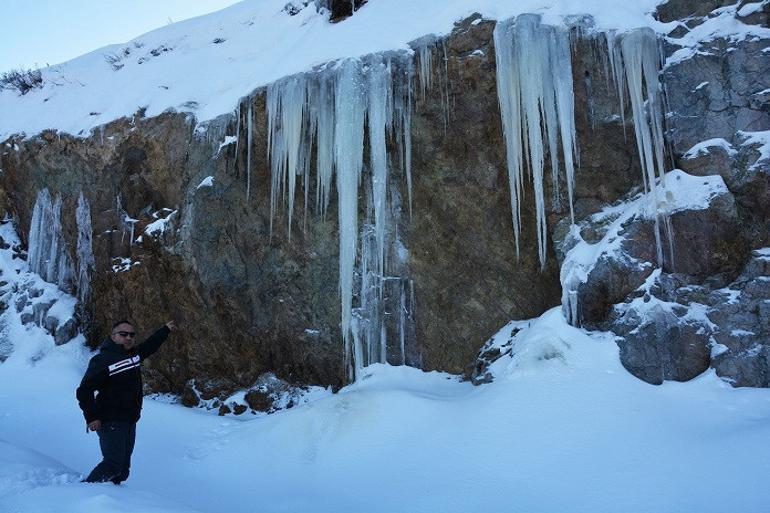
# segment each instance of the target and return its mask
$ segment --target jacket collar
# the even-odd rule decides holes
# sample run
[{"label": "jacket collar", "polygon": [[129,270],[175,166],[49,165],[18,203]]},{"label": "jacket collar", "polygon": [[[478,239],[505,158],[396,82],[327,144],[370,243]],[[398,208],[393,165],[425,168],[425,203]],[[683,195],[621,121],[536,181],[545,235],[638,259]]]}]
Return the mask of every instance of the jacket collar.
[{"label": "jacket collar", "polygon": [[100,350],[104,352],[119,353],[117,354],[125,355],[132,354],[134,350],[128,350],[112,341],[110,337],[106,337],[101,343]]}]

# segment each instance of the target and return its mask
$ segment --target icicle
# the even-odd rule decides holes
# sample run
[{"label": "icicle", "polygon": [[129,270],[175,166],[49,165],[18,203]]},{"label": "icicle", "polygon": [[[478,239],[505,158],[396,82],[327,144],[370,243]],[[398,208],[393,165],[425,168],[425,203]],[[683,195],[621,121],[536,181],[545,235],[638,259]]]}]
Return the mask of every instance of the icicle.
[{"label": "icicle", "polygon": [[90,293],[91,273],[95,265],[95,261],[92,248],[92,233],[90,207],[82,192],[81,192],[78,199],[78,204],[76,210],[76,222],[78,231],[77,248],[77,295],[79,300],[83,303],[87,302],[90,297]]},{"label": "icicle", "polygon": [[609,58],[609,63],[613,81],[615,84],[620,106],[620,113],[624,136],[626,138],[625,113],[625,82],[623,76],[623,65],[621,51],[616,42],[616,32],[612,30],[605,33],[605,37],[607,45],[607,54]]},{"label": "icicle", "polygon": [[408,312],[406,301],[407,287],[409,280],[404,280],[401,284],[400,290],[399,305],[399,347],[402,364],[405,364],[405,351],[406,331]]},{"label": "icicle", "polygon": [[394,131],[399,155],[399,159],[407,184],[409,215],[412,216],[412,183],[411,168],[412,164],[411,133],[412,95],[411,85],[413,80],[413,59],[407,58],[400,61],[396,70],[398,79],[394,81]]},{"label": "icicle", "polygon": [[251,98],[248,99],[247,122],[247,152],[246,175],[246,200],[248,204],[250,197],[251,164],[253,128],[253,108]]},{"label": "icicle", "polygon": [[[574,116],[574,94],[572,80],[571,49],[568,32],[563,29],[555,29],[551,31],[550,46],[550,54],[552,58],[551,70],[556,104],[556,113],[559,125],[559,134],[561,142],[568,193],[571,221],[574,225],[574,210],[573,203],[575,160],[577,153],[576,130]],[[552,155],[552,168],[558,168],[558,159]],[[554,185],[558,187],[558,179],[556,171]]]},{"label": "icicle", "polygon": [[369,63],[368,76],[367,107],[371,171],[372,175],[372,186],[376,248],[376,273],[381,276],[384,272],[384,253],[386,216],[385,212],[387,192],[387,177],[386,129],[393,112],[387,108],[393,104],[389,99],[392,90],[389,71],[380,57],[374,56]]},{"label": "icicle", "polygon": [[236,112],[237,121],[236,124],[236,130],[235,153],[235,162],[237,163],[238,158],[239,154],[238,152],[239,148],[240,135],[241,121],[241,100],[239,100],[238,105]]},{"label": "icicle", "polygon": [[424,38],[416,42],[418,46],[417,51],[419,59],[419,78],[421,98],[423,100],[425,99],[427,91],[432,88],[433,51],[433,41],[425,38]]},{"label": "icicle", "polygon": [[575,140],[574,107],[569,37],[565,28],[541,25],[539,15],[525,14],[514,19],[497,23],[494,33],[496,55],[498,92],[507,153],[512,214],[517,255],[520,250],[519,244],[521,225],[521,195],[526,161],[532,176],[534,186],[539,259],[542,267],[546,258],[547,228],[545,214],[544,190],[545,139],[547,139],[555,186],[558,182],[559,157],[557,147],[560,139],[568,188],[568,195],[572,215],[572,195],[574,174]]},{"label": "icicle", "polygon": [[305,139],[305,123],[308,119],[307,110],[307,81],[303,75],[289,77],[268,86],[267,97],[270,142],[268,150],[271,161],[271,211],[270,230],[272,234],[272,223],[279,195],[283,193],[288,196],[288,239],[290,240],[296,182],[297,175],[306,176],[306,167],[309,163],[310,148],[302,144]]},{"label": "icicle", "polygon": [[30,269],[34,272],[40,274],[46,257],[49,253],[50,237],[47,236],[47,232],[50,228],[50,218],[52,207],[50,194],[47,188],[43,188],[38,194],[35,204],[33,208],[33,212],[28,240],[28,260]]},{"label": "icicle", "polygon": [[446,135],[448,130],[450,106],[449,91],[448,62],[449,61],[446,46],[446,41],[442,39],[443,63],[443,77],[442,98],[442,107],[444,126],[444,134]]},{"label": "icicle", "polygon": [[345,349],[348,377],[353,380],[362,366],[361,360],[351,361],[351,318],[353,283],[353,273],[355,262],[357,235],[358,197],[358,184],[363,162],[364,116],[366,108],[365,92],[360,61],[351,59],[342,62],[336,88],[336,98],[345,100],[335,102],[335,144],[334,151],[337,180],[339,224],[339,257],[341,305],[341,328]]},{"label": "icicle", "polygon": [[334,164],[334,131],[335,121],[334,116],[335,112],[334,83],[333,76],[329,73],[323,73],[319,78],[317,106],[317,167],[317,200],[316,209],[320,210],[324,219],[328,208],[332,183]]},{"label": "icicle", "polygon": [[38,274],[46,281],[57,284],[64,292],[70,292],[73,273],[71,260],[68,254],[62,232],[61,221],[61,198],[58,194],[56,198],[52,203],[50,194],[46,188],[39,192],[34,206],[29,236],[29,255],[28,259],[30,270]]},{"label": "icicle", "polygon": [[[291,223],[296,176],[303,177],[306,215],[309,191],[312,149],[315,141],[316,210],[324,219],[328,207],[335,173],[338,198],[340,261],[341,329],[345,348],[345,367],[349,379],[354,379],[365,365],[387,360],[389,331],[398,334],[398,294],[396,290],[386,292],[385,284],[402,278],[387,275],[389,254],[387,248],[393,240],[393,215],[389,209],[388,198],[400,204],[400,196],[389,188],[387,138],[395,141],[411,204],[411,107],[412,57],[372,55],[365,59],[366,66],[358,59],[346,60],[316,73],[288,77],[268,86],[267,95],[268,129],[268,154],[271,164],[271,228],[280,195],[288,196],[289,227]],[[358,212],[358,188],[363,181],[366,185],[367,215],[359,233]],[[368,138],[370,175],[362,179],[365,134]]]},{"label": "icicle", "polygon": [[643,175],[645,190],[650,192],[655,222],[655,234],[658,265],[663,266],[663,255],[660,228],[660,215],[658,203],[658,193],[656,183],[656,168],[660,179],[661,187],[665,188],[664,177],[665,171],[664,152],[662,98],[658,77],[660,70],[660,59],[656,35],[650,28],[642,28],[623,34],[621,41],[622,65],[625,75],[625,82],[628,89],[633,115],[634,129]]},{"label": "icicle", "polygon": [[128,230],[129,234],[129,246],[134,245],[134,234],[135,226],[139,219],[132,218],[122,206],[122,197],[120,193],[116,197],[116,214],[121,226],[121,245],[125,242],[126,231]]},{"label": "icicle", "polygon": [[56,280],[58,273],[59,256],[61,243],[61,197],[57,195],[51,210],[50,227],[51,241],[49,247],[49,253],[46,260],[46,266],[43,275],[46,280],[52,282]]}]

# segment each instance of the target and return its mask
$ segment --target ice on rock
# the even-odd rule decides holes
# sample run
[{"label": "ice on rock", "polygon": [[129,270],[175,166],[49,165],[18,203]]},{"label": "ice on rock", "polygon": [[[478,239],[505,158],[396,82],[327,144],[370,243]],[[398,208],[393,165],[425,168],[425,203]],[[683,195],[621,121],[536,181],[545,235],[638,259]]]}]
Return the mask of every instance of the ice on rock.
[{"label": "ice on rock", "polygon": [[29,262],[30,270],[40,275],[46,281],[57,284],[64,292],[72,292],[72,281],[74,273],[71,260],[62,234],[61,217],[61,198],[58,194],[53,202],[48,189],[44,188],[38,194],[33,211],[29,237]]},{"label": "ice on rock", "polygon": [[346,363],[349,378],[354,378],[356,368],[360,368],[363,357],[360,344],[352,345],[351,328],[351,319],[353,292],[353,277],[356,253],[358,216],[358,186],[363,163],[364,129],[366,102],[366,92],[361,60],[350,59],[342,62],[337,82],[336,98],[345,100],[336,102],[335,113],[335,138],[334,157],[337,179],[339,231],[339,263],[341,306],[341,329],[345,347]]},{"label": "ice on rock", "polygon": [[250,197],[251,179],[251,161],[253,134],[253,109],[251,99],[247,99],[249,103],[247,111],[247,154],[246,177],[247,184],[246,189],[246,199],[248,203]]},{"label": "ice on rock", "polygon": [[434,38],[429,35],[416,41],[415,42],[419,66],[419,78],[420,98],[424,100],[428,91],[432,88],[433,76],[432,78],[433,66],[433,56]]},{"label": "ice on rock", "polygon": [[267,96],[268,106],[269,156],[271,160],[271,232],[272,230],[272,220],[278,200],[278,196],[283,194],[287,200],[288,225],[287,232],[290,240],[297,175],[306,177],[310,158],[310,145],[305,143],[304,131],[308,129],[309,123],[307,95],[307,81],[304,75],[295,75],[272,84],[268,88]]},{"label": "ice on rock", "polygon": [[319,78],[314,97],[316,120],[316,145],[317,149],[316,162],[316,211],[321,213],[322,218],[325,218],[329,203],[333,178],[334,162],[334,122],[335,104],[334,85],[333,78],[327,74]]},{"label": "ice on rock", "polygon": [[95,260],[92,248],[92,231],[90,206],[81,191],[78,200],[78,204],[76,210],[76,221],[78,233],[77,246],[76,250],[77,254],[77,278],[76,282],[78,299],[83,303],[87,302],[90,297],[91,274],[95,265]]},{"label": "ice on rock", "polygon": [[370,155],[370,165],[372,176],[372,193],[375,223],[374,222],[376,254],[376,273],[382,276],[384,268],[385,211],[385,202],[387,198],[387,182],[388,178],[386,140],[386,131],[392,126],[393,112],[392,87],[390,82],[391,74],[389,67],[380,57],[374,56],[369,64],[368,77],[367,112]]},{"label": "ice on rock", "polygon": [[129,236],[129,245],[133,245],[134,242],[135,226],[139,219],[132,218],[122,206],[122,197],[119,192],[116,198],[116,214],[121,225],[122,229],[121,240],[121,244],[125,242],[126,233],[128,232]]},{"label": "ice on rock", "polygon": [[[341,330],[345,347],[345,364],[349,379],[354,379],[362,367],[370,363],[386,361],[388,353],[386,317],[398,318],[386,311],[385,282],[394,278],[387,273],[387,246],[394,243],[391,207],[394,193],[389,190],[390,161],[387,150],[389,139],[398,152],[400,168],[404,176],[411,206],[411,81],[413,77],[411,57],[400,55],[374,55],[361,59],[347,59],[310,73],[288,77],[269,86],[267,93],[268,127],[268,146],[271,163],[271,225],[282,198],[286,198],[290,234],[297,175],[304,181],[305,211],[307,216],[311,166],[315,166],[316,212],[325,219],[335,176],[338,200],[340,293],[341,297]],[[359,186],[366,182],[368,216],[359,236]],[[364,162],[364,142],[369,146],[368,163]],[[368,171],[366,180],[362,180],[363,171]],[[408,310],[414,301],[405,301]],[[358,304],[353,303],[358,291]]]},{"label": "ice on rock", "polygon": [[664,105],[659,76],[661,69],[661,59],[656,33],[650,28],[640,28],[622,34],[618,36],[614,33],[606,33],[607,49],[620,101],[621,113],[624,117],[625,95],[628,94],[632,110],[634,130],[643,176],[645,191],[651,192],[650,197],[655,213],[655,234],[658,266],[662,266],[663,254],[660,230],[661,217],[665,227],[670,226],[666,219],[665,201],[660,204],[656,184],[656,172],[660,182],[661,190],[665,191],[665,163],[664,159],[665,143],[663,133]]},{"label": "ice on rock", "polygon": [[544,187],[545,143],[548,147],[554,185],[558,184],[559,160],[559,142],[566,178],[571,216],[576,148],[575,142],[574,101],[569,35],[566,28],[544,25],[539,15],[525,13],[515,18],[497,23],[494,32],[496,55],[498,96],[505,139],[513,224],[517,255],[521,252],[519,242],[521,231],[521,203],[525,169],[530,170],[534,188],[539,261],[544,266],[546,258],[547,228],[545,214]]}]

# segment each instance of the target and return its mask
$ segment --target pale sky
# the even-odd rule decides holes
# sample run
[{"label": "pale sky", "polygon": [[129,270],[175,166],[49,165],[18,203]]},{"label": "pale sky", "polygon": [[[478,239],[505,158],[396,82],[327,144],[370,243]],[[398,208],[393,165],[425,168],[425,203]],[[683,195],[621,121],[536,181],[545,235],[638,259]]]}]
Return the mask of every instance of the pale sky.
[{"label": "pale sky", "polygon": [[106,45],[126,42],[142,34],[164,25],[215,11],[235,3],[239,0],[1,0],[0,5],[0,73],[9,69],[41,67],[61,63]]}]

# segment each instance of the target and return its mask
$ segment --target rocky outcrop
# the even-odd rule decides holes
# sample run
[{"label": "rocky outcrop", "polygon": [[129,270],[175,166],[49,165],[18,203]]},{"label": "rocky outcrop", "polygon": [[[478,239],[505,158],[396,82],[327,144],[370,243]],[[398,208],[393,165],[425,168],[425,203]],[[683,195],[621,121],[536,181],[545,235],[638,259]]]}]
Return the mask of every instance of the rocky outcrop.
[{"label": "rocky outcrop", "polygon": [[768,300],[770,296],[769,249],[756,250],[738,278],[725,286],[716,281],[693,285],[678,275],[659,275],[649,282],[643,296],[617,308],[619,316],[612,324],[613,330],[620,335],[621,361],[635,375],[651,383],[659,383],[668,379],[683,381],[693,378],[710,367],[714,368],[717,374],[735,386],[770,387],[768,311]]},{"label": "rocky outcrop", "polygon": [[[266,147],[265,91],[259,91],[242,103],[239,142],[220,145],[239,123],[228,115],[197,131],[186,115],[169,113],[156,118],[118,119],[85,140],[47,132],[28,140],[10,140],[2,158],[2,185],[23,234],[28,228],[35,196],[42,186],[63,197],[64,238],[74,241],[74,202],[82,189],[91,204],[97,270],[93,278],[92,327],[88,338],[95,344],[116,317],[133,319],[143,336],[173,317],[182,328],[145,369],[147,391],[182,393],[191,379],[201,382],[216,380],[225,394],[250,386],[267,371],[291,383],[340,386],[345,380],[339,326],[337,212],[334,196],[325,221],[298,198],[290,242],[285,212],[277,211],[270,236],[270,178]],[[541,272],[534,247],[533,219],[525,220],[522,259],[515,259],[503,145],[496,97],[491,22],[472,24],[468,19],[446,43],[448,65],[433,68],[435,88],[417,102],[413,116],[414,178],[412,217],[404,216],[400,229],[407,252],[416,301],[415,336],[406,343],[410,363],[426,368],[465,373],[486,336],[512,317],[533,317],[559,301],[555,259]],[[245,129],[249,101],[254,109],[249,198],[246,194],[247,135]],[[403,178],[392,178],[401,198],[408,198]],[[431,51],[442,52],[444,46],[438,42]]]},{"label": "rocky outcrop", "polygon": [[690,291],[695,289],[709,291],[724,287],[739,275],[749,254],[749,244],[741,228],[735,200],[719,176],[700,178],[672,170],[666,177],[666,199],[657,204],[665,212],[658,220],[661,239],[661,255],[656,254],[655,223],[649,216],[651,193],[633,196],[583,221],[567,241],[571,246],[566,253],[562,271],[562,281],[567,290],[564,301],[566,313],[574,324],[616,332],[618,336],[621,362],[634,375],[648,382],[658,384],[665,380],[687,381],[710,367],[714,335],[719,328],[709,317],[709,307]]},{"label": "rocky outcrop", "polygon": [[717,374],[736,386],[770,387],[770,247],[754,251],[751,259],[741,275],[726,288],[713,293],[712,308],[709,313],[709,317],[719,328],[714,337],[716,344],[713,348],[713,365]]},{"label": "rocky outcrop", "polygon": [[[0,206],[17,220],[22,234],[28,231],[35,195],[44,186],[63,196],[63,234],[71,244],[77,238],[73,212],[81,190],[91,203],[96,261],[88,338],[95,344],[115,318],[132,318],[144,335],[173,317],[182,328],[145,369],[147,391],[182,393],[183,403],[240,412],[270,409],[269,393],[254,386],[269,372],[293,388],[311,384],[338,387],[345,382],[340,316],[336,194],[324,218],[297,193],[290,239],[285,208],[271,217],[265,90],[258,90],[241,102],[237,115],[226,115],[203,126],[181,113],[116,120],[84,139],[48,131],[29,139],[13,138],[2,147]],[[532,318],[560,302],[559,266],[575,242],[597,243],[605,239],[618,217],[595,215],[642,185],[639,158],[628,111],[621,117],[617,88],[608,75],[601,38],[575,38],[572,59],[580,166],[575,183],[575,218],[580,222],[579,239],[571,228],[564,183],[546,182],[546,214],[553,243],[543,269],[538,260],[532,193],[525,191],[520,259],[515,258],[505,153],[495,79],[494,23],[475,15],[458,24],[446,40],[418,41],[433,54],[432,89],[416,97],[412,119],[413,185],[411,206],[404,176],[394,172],[391,179],[402,215],[396,226],[408,260],[403,271],[414,285],[413,332],[406,337],[404,358],[409,364],[473,376],[480,383],[486,377],[472,362],[487,336],[511,319]],[[740,323],[762,322],[749,316],[760,300],[696,319],[683,311],[716,306],[690,292],[698,288],[707,299],[726,286],[749,287],[742,297],[759,298],[760,277],[739,278],[751,248],[770,245],[770,175],[746,133],[769,129],[768,106],[765,41],[717,39],[704,43],[710,50],[667,65],[663,77],[669,105],[669,136],[677,163],[691,175],[720,175],[728,188],[704,209],[680,209],[666,218],[673,237],[663,228],[662,273],[652,275],[658,266],[652,217],[625,218],[614,233],[619,247],[598,259],[575,292],[583,325],[617,331],[626,368],[646,381],[690,378],[711,365],[736,384],[764,383],[753,343],[765,332]],[[666,48],[669,54],[723,2],[670,1],[657,12],[661,20],[683,20]],[[720,322],[757,335],[723,339]],[[707,139],[724,139],[706,151],[689,151]],[[331,2],[341,10],[361,3]],[[494,360],[501,349],[493,347],[484,358]],[[245,390],[242,399],[231,399],[234,390]],[[359,215],[365,217],[366,201],[361,197]],[[245,134],[251,112],[253,136]]]}]

